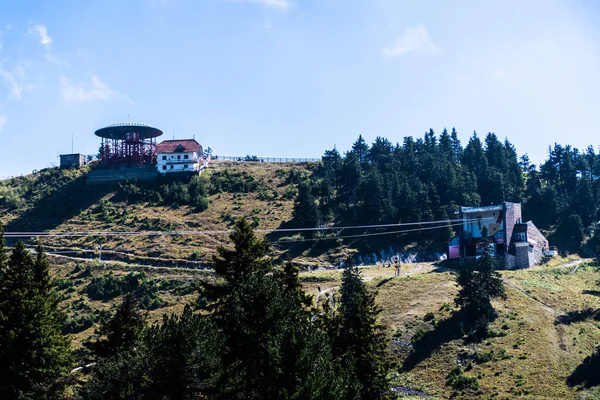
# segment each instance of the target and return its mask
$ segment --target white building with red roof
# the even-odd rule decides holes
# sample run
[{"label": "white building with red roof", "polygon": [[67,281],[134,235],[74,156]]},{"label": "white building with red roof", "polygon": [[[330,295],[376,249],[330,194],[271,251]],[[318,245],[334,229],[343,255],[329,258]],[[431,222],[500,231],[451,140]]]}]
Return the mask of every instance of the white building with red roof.
[{"label": "white building with red roof", "polygon": [[205,160],[202,146],[195,139],[186,139],[182,140],[166,140],[160,143],[156,146],[157,162],[157,169],[160,174],[180,173],[184,172],[193,173],[200,173],[206,166],[206,160]]}]

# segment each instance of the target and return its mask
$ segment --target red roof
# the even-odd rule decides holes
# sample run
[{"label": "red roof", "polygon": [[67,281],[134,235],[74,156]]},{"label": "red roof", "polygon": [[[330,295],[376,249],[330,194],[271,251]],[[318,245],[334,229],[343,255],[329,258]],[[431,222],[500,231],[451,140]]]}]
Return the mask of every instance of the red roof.
[{"label": "red roof", "polygon": [[156,147],[156,153],[166,153],[197,152],[200,148],[200,144],[193,139],[188,139],[186,140],[166,140],[160,143]]}]

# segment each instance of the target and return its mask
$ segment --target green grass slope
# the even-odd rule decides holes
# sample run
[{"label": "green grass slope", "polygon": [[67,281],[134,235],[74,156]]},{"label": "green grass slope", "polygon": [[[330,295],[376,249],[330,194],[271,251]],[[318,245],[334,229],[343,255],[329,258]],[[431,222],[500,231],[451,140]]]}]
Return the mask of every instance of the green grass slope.
[{"label": "green grass slope", "polygon": [[[298,177],[309,174],[313,164],[293,163],[262,163],[213,161],[202,177],[208,191],[208,208],[202,211],[190,205],[177,205],[169,199],[162,199],[161,195],[170,182],[163,179],[153,183],[120,183],[97,186],[86,186],[86,176],[89,166],[73,170],[47,169],[34,174],[0,182],[0,221],[8,232],[57,231],[170,231],[174,230],[195,231],[228,229],[237,217],[246,216],[257,229],[275,229],[291,219],[293,204],[297,189]],[[187,261],[208,263],[217,246],[226,243],[227,234],[205,234],[199,235],[164,236],[136,236],[44,238],[43,243],[48,249],[57,251],[80,250],[82,256],[97,251],[100,244],[106,257],[128,261],[170,265],[185,265]],[[180,261],[164,264],[164,259]]]},{"label": "green grass slope", "polygon": [[[437,398],[530,399],[571,399],[600,398],[600,388],[586,388],[582,385],[568,386],[567,379],[600,342],[600,297],[598,289],[600,271],[583,264],[572,273],[575,268],[568,260],[555,260],[556,266],[541,266],[527,270],[503,271],[502,276],[507,285],[507,300],[493,302],[499,316],[492,325],[493,336],[479,343],[470,343],[466,341],[455,318],[455,308],[453,302],[457,289],[452,272],[426,264],[409,265],[400,278],[394,278],[394,268],[369,267],[363,269],[363,276],[378,293],[377,299],[382,309],[381,320],[387,327],[391,337],[389,346],[398,358],[399,367],[393,378],[394,384],[400,387],[415,389]],[[331,297],[340,283],[341,272],[324,271],[304,274],[302,278],[306,290],[316,295],[321,288],[321,300]],[[455,385],[457,372],[462,378]]]},{"label": "green grass slope", "polygon": [[[478,343],[467,341],[460,329],[453,300],[457,292],[453,272],[428,263],[403,266],[402,276],[395,279],[393,268],[361,267],[363,277],[377,294],[377,301],[382,309],[380,320],[387,328],[391,350],[399,363],[391,379],[396,389],[405,393],[418,393],[441,399],[453,398],[462,399],[592,399],[600,397],[600,387],[587,388],[584,382],[570,386],[567,381],[600,342],[600,297],[598,289],[600,271],[582,264],[575,271],[571,260],[561,260],[554,265],[516,271],[503,271],[502,276],[507,285],[507,300],[493,302],[499,316],[492,324],[492,337]],[[76,261],[53,256],[53,273],[58,282],[62,297],[61,308],[67,313],[69,330],[76,348],[91,337],[98,322],[112,312],[120,300],[113,282],[125,282],[137,275],[137,287],[144,286],[145,312],[150,323],[158,321],[164,313],[180,313],[185,304],[194,302],[197,297],[195,286],[198,279],[210,277],[211,271],[159,267],[155,268],[141,267],[118,262]],[[301,284],[315,301],[335,301],[341,281],[341,269],[301,273]]]}]

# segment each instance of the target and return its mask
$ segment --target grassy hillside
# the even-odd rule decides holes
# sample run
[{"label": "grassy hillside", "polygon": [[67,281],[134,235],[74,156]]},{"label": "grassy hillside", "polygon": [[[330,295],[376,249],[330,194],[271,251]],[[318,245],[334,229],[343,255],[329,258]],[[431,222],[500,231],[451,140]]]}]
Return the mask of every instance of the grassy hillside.
[{"label": "grassy hillside", "polygon": [[[584,388],[577,368],[600,342],[600,298],[598,288],[600,272],[575,258],[555,258],[548,264],[527,270],[503,271],[508,298],[493,304],[500,314],[492,326],[492,336],[479,344],[465,340],[455,313],[453,299],[457,292],[453,272],[429,263],[414,264],[403,269],[402,277],[394,279],[394,269],[375,266],[362,268],[364,278],[377,293],[377,301],[382,308],[381,321],[388,329],[391,350],[398,359],[398,368],[392,377],[397,392],[412,396],[427,396],[431,398],[550,399],[600,399],[600,389]],[[0,183],[0,218],[7,231],[106,231],[227,230],[237,216],[247,216],[257,228],[271,229],[280,227],[290,220],[298,176],[310,172],[311,164],[276,164],[213,162],[204,178],[208,192],[208,208],[202,211],[191,205],[171,206],[161,198],[162,187],[172,183],[89,186],[85,184],[86,169],[63,171],[54,169]],[[208,263],[218,244],[227,244],[227,234],[216,235],[43,238],[44,246],[55,251],[79,249],[81,256],[103,244],[103,252],[129,262],[103,262],[52,256],[53,272],[62,294],[61,307],[68,315],[66,332],[72,335],[74,346],[79,349],[93,334],[98,322],[110,314],[119,300],[119,294],[134,287],[143,292],[143,303],[150,323],[159,320],[164,313],[180,312],[185,304],[196,300],[195,283],[198,278],[210,276],[210,270],[182,268],[194,263]],[[301,273],[302,286],[319,301],[334,299],[341,280],[341,270],[327,270]],[[346,253],[344,249],[326,247],[317,244],[295,245],[290,252],[298,262],[333,262]],[[275,257],[284,255],[285,247],[274,247]],[[156,267],[136,265],[142,262]]]},{"label": "grassy hillside", "polygon": [[[391,349],[398,361],[398,369],[393,375],[394,387],[404,393],[418,393],[436,398],[543,399],[594,399],[600,396],[600,389],[568,386],[567,380],[600,341],[600,297],[597,291],[600,272],[584,263],[578,266],[572,259],[556,259],[552,265],[517,271],[503,271],[502,276],[507,285],[508,300],[493,302],[500,316],[492,325],[493,336],[480,343],[466,341],[453,315],[455,311],[453,300],[457,291],[452,271],[427,263],[404,266],[401,278],[394,278],[394,269],[377,266],[361,268],[363,277],[377,293],[377,301],[382,308],[381,321],[388,329]],[[146,312],[150,323],[159,320],[164,313],[180,312],[185,304],[196,300],[195,283],[198,278],[210,276],[211,272],[185,269],[138,267],[117,262],[75,261],[53,257],[53,269],[64,297],[61,306],[72,320],[83,321],[83,325],[74,324],[72,335],[76,349],[93,334],[95,324],[116,306],[119,296],[111,297],[109,280],[125,280],[127,275],[139,277],[142,272],[150,295]],[[342,281],[340,269],[301,273],[302,286],[316,301],[337,300],[337,289]],[[450,378],[453,369],[469,387],[454,387]],[[97,287],[104,288],[106,299],[99,299]]]},{"label": "grassy hillside", "polygon": [[[257,229],[275,229],[290,220],[299,177],[309,174],[314,164],[288,163],[249,163],[213,161],[203,177],[208,191],[208,209],[201,211],[190,205],[175,206],[173,201],[160,198],[170,181],[162,180],[155,183],[126,183],[98,186],[87,186],[85,181],[86,167],[79,170],[47,169],[36,174],[0,182],[0,220],[8,232],[53,231],[110,231],[227,230],[236,218],[246,215]],[[43,243],[49,250],[62,251],[81,250],[80,256],[96,254],[101,242],[105,257],[128,261],[167,265],[188,265],[193,262],[208,263],[218,245],[225,243],[227,234],[208,235],[87,237],[69,238],[44,238]],[[311,257],[320,257],[324,260],[340,256],[335,252],[320,251],[311,253]],[[309,251],[310,247],[302,247],[293,254],[302,258],[304,251]],[[291,246],[275,250],[280,254]],[[175,260],[168,264],[164,259]]]},{"label": "grassy hillside", "polygon": [[[567,385],[567,379],[600,342],[600,300],[597,283],[600,278],[600,271],[581,265],[573,274],[574,265],[566,260],[555,260],[556,266],[545,266],[516,271],[503,271],[502,275],[507,285],[508,300],[493,302],[500,315],[491,326],[496,336],[479,343],[466,343],[453,316],[454,310],[453,299],[457,292],[452,273],[428,264],[418,264],[404,269],[402,278],[394,278],[394,269],[375,267],[363,268],[363,275],[378,292],[377,300],[382,308],[382,322],[387,326],[392,337],[390,346],[404,368],[400,368],[393,378],[396,386],[419,390],[436,398],[479,398],[502,399],[528,398],[539,399],[567,399],[600,398],[600,390],[578,390]],[[317,285],[322,291],[339,286],[342,272],[324,271],[304,274],[303,282],[308,292],[317,293]],[[473,379],[475,389],[455,390],[449,382],[449,373],[458,366],[462,367],[462,375]],[[421,340],[417,340],[426,332],[432,333]],[[323,296],[331,296],[332,292],[328,292]]]}]

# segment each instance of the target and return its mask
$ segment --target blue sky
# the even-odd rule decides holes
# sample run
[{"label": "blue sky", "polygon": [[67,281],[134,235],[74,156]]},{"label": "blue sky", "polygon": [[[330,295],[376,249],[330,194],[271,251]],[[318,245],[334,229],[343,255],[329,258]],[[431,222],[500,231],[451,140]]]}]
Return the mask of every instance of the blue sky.
[{"label": "blue sky", "polygon": [[421,136],[426,130],[456,127],[464,144],[475,130],[481,137],[490,131],[514,143],[520,154],[528,153],[534,162],[541,162],[553,142],[583,147],[600,145],[600,62],[599,7],[592,1],[530,0],[526,1],[274,0],[218,0],[38,1],[0,0],[0,177],[24,174],[58,162],[58,154],[71,151],[72,134],[75,152],[96,153],[100,142],[92,132],[105,125],[126,120],[146,122],[165,131],[164,138],[187,138],[194,136],[217,154],[295,157],[317,157],[334,145],[345,151],[361,133],[369,142],[381,135],[395,142],[406,136]]}]

